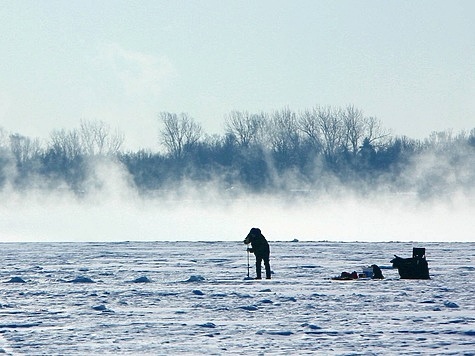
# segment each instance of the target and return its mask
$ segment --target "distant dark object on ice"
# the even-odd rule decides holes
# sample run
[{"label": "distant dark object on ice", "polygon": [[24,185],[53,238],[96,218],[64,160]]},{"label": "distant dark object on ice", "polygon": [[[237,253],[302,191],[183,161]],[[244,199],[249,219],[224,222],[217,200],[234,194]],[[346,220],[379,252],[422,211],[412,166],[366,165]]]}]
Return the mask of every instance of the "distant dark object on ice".
[{"label": "distant dark object on ice", "polygon": [[143,276],[138,278],[137,278],[132,281],[134,283],[151,283],[151,281],[147,276]]},{"label": "distant dark object on ice", "polygon": [[87,277],[79,276],[74,279],[68,282],[73,283],[96,283],[91,279]]},{"label": "distant dark object on ice", "polygon": [[199,275],[193,275],[191,276],[190,276],[188,280],[184,281],[187,282],[200,282],[205,280],[205,278]]},{"label": "distant dark object on ice", "polygon": [[27,282],[20,277],[12,277],[9,281],[3,282],[6,283],[25,283]]},{"label": "distant dark object on ice", "polygon": [[103,311],[107,310],[107,307],[103,304],[95,306],[93,306],[92,309],[99,311]]},{"label": "distant dark object on ice", "polygon": [[355,271],[351,272],[353,273],[346,272],[342,272],[340,276],[334,277],[331,279],[336,280],[351,280],[358,279],[358,273]]},{"label": "distant dark object on ice", "polygon": [[347,272],[342,272],[340,276],[334,277],[331,279],[336,280],[353,280],[361,278],[368,279],[368,278],[375,279],[384,279],[384,277],[379,266],[378,266],[374,264],[369,267],[364,269],[363,272],[358,274],[355,270],[351,273]]},{"label": "distant dark object on ice", "polygon": [[413,248],[413,258],[402,258],[396,255],[395,254],[395,258],[390,261],[393,265],[393,268],[397,268],[401,279],[430,279],[429,272],[428,264],[426,260],[425,252],[425,248]]},{"label": "distant dark object on ice", "polygon": [[198,324],[198,326],[206,328],[216,328],[216,325],[215,324],[211,322],[209,322],[202,324]]},{"label": "distant dark object on ice", "polygon": [[91,308],[94,310],[103,312],[108,313],[113,313],[115,312],[109,309],[103,304],[100,305],[94,306]]},{"label": "distant dark object on ice", "polygon": [[444,306],[448,307],[449,308],[459,308],[459,307],[456,303],[449,301],[444,301]]}]

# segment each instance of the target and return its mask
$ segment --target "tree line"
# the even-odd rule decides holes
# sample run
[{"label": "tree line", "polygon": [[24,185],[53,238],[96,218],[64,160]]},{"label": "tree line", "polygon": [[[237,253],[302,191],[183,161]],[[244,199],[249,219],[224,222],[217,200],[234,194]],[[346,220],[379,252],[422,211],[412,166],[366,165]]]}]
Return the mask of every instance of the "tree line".
[{"label": "tree line", "polygon": [[164,149],[162,153],[144,149],[136,152],[122,150],[126,135],[99,121],[82,121],[76,130],[54,130],[46,143],[16,133],[11,134],[0,128],[0,189],[7,187],[17,190],[66,188],[80,195],[87,191],[92,162],[111,160],[122,166],[132,179],[135,188],[144,195],[179,189],[185,185],[201,186],[211,182],[223,192],[241,191],[254,193],[305,194],[343,187],[365,194],[372,191],[385,190],[395,193],[414,192],[425,197],[452,193],[455,189],[470,190],[475,186],[475,129],[454,134],[451,130],[435,132],[423,140],[392,136],[377,118],[365,116],[363,111],[351,105],[342,108],[319,106],[299,112],[286,108],[270,112],[250,113],[246,111],[232,111],[224,118],[224,135],[207,135],[200,123],[185,113],[160,112],[158,116],[157,139]]}]

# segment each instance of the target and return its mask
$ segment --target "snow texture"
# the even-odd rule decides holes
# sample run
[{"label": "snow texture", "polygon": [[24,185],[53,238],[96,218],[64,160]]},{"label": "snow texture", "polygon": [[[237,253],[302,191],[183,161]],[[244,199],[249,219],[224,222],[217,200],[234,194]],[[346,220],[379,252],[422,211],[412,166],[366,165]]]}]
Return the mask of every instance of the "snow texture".
[{"label": "snow texture", "polygon": [[[0,353],[8,355],[87,355],[110,354],[146,355],[195,354],[278,354],[397,355],[402,354],[475,355],[475,305],[474,301],[475,243],[432,243],[386,242],[382,243],[298,242],[271,242],[272,280],[243,280],[247,275],[247,258],[244,244],[240,242],[142,242],[99,243],[2,243],[0,280],[20,283],[2,283],[0,291]],[[431,275],[431,280],[401,280],[396,270],[390,268],[390,260],[394,254],[410,258],[413,247],[425,247]],[[333,281],[329,279],[343,271],[359,271],[371,264],[379,264],[386,278],[382,280]]]}]

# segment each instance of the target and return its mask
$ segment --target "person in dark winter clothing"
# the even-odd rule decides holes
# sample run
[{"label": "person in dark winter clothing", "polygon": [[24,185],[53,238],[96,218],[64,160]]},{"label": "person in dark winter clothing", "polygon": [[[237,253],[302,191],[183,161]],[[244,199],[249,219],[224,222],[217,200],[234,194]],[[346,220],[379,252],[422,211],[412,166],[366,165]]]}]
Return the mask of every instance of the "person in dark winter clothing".
[{"label": "person in dark winter clothing", "polygon": [[252,228],[249,233],[246,237],[244,241],[245,244],[251,244],[252,247],[247,249],[248,252],[255,254],[256,260],[256,279],[261,279],[261,262],[264,261],[265,268],[266,274],[266,279],[271,279],[271,272],[269,258],[270,260],[270,248],[268,243],[266,239],[262,234],[260,228]]},{"label": "person in dark winter clothing", "polygon": [[374,264],[371,266],[373,270],[373,276],[370,278],[375,279],[384,279],[384,277],[380,268],[380,267]]}]

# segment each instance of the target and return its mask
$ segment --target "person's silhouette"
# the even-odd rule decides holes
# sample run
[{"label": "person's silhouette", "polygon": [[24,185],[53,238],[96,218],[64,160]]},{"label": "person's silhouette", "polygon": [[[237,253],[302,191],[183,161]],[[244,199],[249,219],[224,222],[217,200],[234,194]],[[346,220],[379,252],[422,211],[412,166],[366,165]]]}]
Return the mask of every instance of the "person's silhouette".
[{"label": "person's silhouette", "polygon": [[245,244],[251,244],[252,248],[247,248],[248,252],[254,253],[256,258],[256,279],[261,279],[261,262],[264,261],[265,268],[266,272],[266,279],[271,279],[271,272],[269,258],[270,260],[270,248],[268,243],[266,239],[262,234],[260,228],[252,228],[249,233],[246,237],[244,241]]}]

